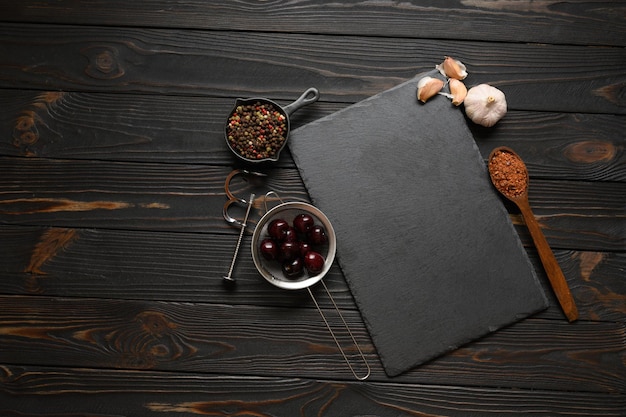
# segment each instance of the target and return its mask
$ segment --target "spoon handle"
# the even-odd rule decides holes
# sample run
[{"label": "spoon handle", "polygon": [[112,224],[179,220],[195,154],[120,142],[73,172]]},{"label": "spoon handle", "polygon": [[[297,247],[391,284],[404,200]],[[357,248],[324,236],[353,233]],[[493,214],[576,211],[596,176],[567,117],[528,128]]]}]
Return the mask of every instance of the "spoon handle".
[{"label": "spoon handle", "polygon": [[531,209],[527,199],[518,201],[518,205],[531,236],[538,252],[548,278],[556,296],[568,320],[572,322],[578,319],[578,311],[563,273],[542,231]]}]

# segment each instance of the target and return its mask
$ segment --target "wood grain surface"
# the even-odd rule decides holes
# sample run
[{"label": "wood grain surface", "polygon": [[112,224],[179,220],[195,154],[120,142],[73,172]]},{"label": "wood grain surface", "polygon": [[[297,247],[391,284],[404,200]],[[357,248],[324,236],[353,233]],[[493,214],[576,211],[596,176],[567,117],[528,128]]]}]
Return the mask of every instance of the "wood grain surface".
[{"label": "wood grain surface", "polygon": [[624,399],[619,394],[544,390],[513,390],[505,388],[491,388],[459,387],[422,384],[394,384],[392,391],[383,383],[358,384],[346,381],[325,381],[297,378],[277,378],[248,376],[223,378],[209,374],[121,370],[94,370],[83,368],[64,368],[20,366],[2,366],[1,381],[15,387],[13,394],[0,408],[4,415],[13,417],[25,415],[14,410],[46,408],[51,414],[69,413],[73,416],[90,416],[96,408],[99,416],[142,415],[250,415],[262,413],[266,415],[360,415],[364,409],[376,416],[395,416],[402,415],[463,417],[469,410],[476,415],[490,415],[495,409],[501,416],[517,416],[521,409],[528,414],[546,415],[546,410],[555,415],[577,415],[583,408],[586,416],[619,416],[624,407]]},{"label": "wood grain surface", "polygon": [[622,4],[598,1],[577,1],[566,4],[555,1],[541,1],[492,2],[483,0],[406,2],[402,3],[353,1],[340,3],[324,1],[306,0],[273,3],[268,6],[243,3],[231,0],[217,3],[197,1],[181,3],[169,0],[149,1],[133,4],[117,0],[109,1],[93,1],[88,8],[77,7],[69,0],[46,3],[29,0],[18,3],[5,3],[0,8],[5,20],[14,21],[73,23],[101,25],[171,27],[272,32],[276,31],[294,33],[306,32],[405,38],[463,39],[485,41],[559,43],[585,45],[607,45],[622,46],[626,29]]},{"label": "wood grain surface", "polygon": [[135,92],[178,95],[255,96],[259,94],[258,86],[263,86],[263,95],[278,99],[295,99],[308,87],[315,86],[322,91],[322,101],[355,102],[390,88],[420,73],[428,71],[441,61],[446,50],[473,67],[472,85],[487,82],[505,91],[510,109],[526,110],[625,114],[623,91],[625,79],[623,69],[626,53],[623,48],[576,47],[565,45],[508,44],[460,41],[421,40],[418,46],[413,38],[344,37],[328,35],[120,28],[80,26],[24,25],[7,23],[0,30],[0,38],[3,48],[0,65],[0,81],[6,87],[18,86],[43,89],[50,84],[62,90]]},{"label": "wood grain surface", "polygon": [[[626,15],[621,1],[362,1],[216,2],[155,0],[139,2],[101,1],[26,1],[0,2],[0,415],[5,416],[341,416],[622,416],[626,414],[626,93]],[[366,383],[356,383],[307,293],[281,291],[261,280],[251,260],[248,233],[234,271],[238,282],[234,288],[223,285],[239,231],[223,222],[224,178],[238,164],[224,145],[223,125],[235,98],[261,96],[288,105],[310,86],[320,89],[321,99],[291,116],[292,130],[431,70],[448,54],[468,65],[467,86],[489,83],[506,92],[508,115],[492,129],[467,123],[484,158],[497,146],[511,146],[526,162],[530,176],[530,204],[564,274],[579,309],[580,321],[570,325],[560,310],[518,209],[503,200],[551,304],[547,310],[394,378],[387,378],[339,266],[334,265],[325,281],[372,366],[372,377]],[[261,182],[238,176],[232,186],[238,196],[272,189],[288,200],[311,201],[288,150]],[[317,288],[314,294],[333,325],[342,328],[329,297]],[[265,211],[261,200],[253,208],[252,226]],[[347,333],[339,332],[339,342],[353,355]]]},{"label": "wood grain surface", "polygon": [[[143,369],[247,375],[323,378],[350,380],[351,375],[315,308],[289,309],[278,307],[257,307],[196,304],[192,307],[170,302],[122,300],[99,300],[96,304],[89,299],[7,296],[1,298],[4,308],[0,318],[5,323],[3,353],[6,357],[22,356],[24,364],[53,366],[60,363],[74,367],[128,369]],[[373,366],[371,381],[406,382],[496,386],[505,381],[508,387],[609,392],[621,392],[624,388],[622,356],[622,345],[625,329],[623,323],[580,322],[569,326],[567,321],[533,319],[519,323],[460,349],[443,358],[392,379],[386,377],[377,359],[364,326],[355,327],[357,311],[342,311],[352,325],[352,330]],[[342,346],[350,346],[347,334],[339,337]],[[333,318],[330,325],[340,326],[339,318]],[[76,319],[69,319],[74,311],[81,311]],[[544,333],[552,334],[548,341]]]},{"label": "wood grain surface", "polygon": [[[72,92],[59,92],[0,89],[0,103],[6,111],[0,114],[0,127],[11,134],[0,137],[0,149],[3,155],[69,159],[82,159],[229,165],[233,163],[232,157],[224,146],[223,129],[228,111],[235,101],[230,98]],[[620,181],[626,179],[626,156],[623,151],[623,119],[620,115],[603,114],[539,112],[509,110],[506,117],[495,128],[488,129],[472,124],[470,126],[485,159],[493,147],[506,145],[518,150],[531,171],[533,177],[598,181]],[[347,104],[322,101],[299,110],[291,119],[293,129],[344,108]],[[280,166],[294,166],[287,149],[280,161]]]}]

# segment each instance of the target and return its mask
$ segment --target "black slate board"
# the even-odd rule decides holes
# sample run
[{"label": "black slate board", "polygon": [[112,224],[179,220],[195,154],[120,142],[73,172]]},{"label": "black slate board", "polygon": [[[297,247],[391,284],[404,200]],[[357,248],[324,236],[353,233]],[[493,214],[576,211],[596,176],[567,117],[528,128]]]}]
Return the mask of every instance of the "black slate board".
[{"label": "black slate board", "polygon": [[394,376],[547,307],[547,302],[531,264],[502,202],[491,185],[486,167],[460,109],[453,107],[447,98],[439,95],[424,105],[416,100],[416,84],[421,75],[396,87],[293,131],[289,140],[290,149],[314,204],[328,216],[337,233],[337,257],[387,374]]}]

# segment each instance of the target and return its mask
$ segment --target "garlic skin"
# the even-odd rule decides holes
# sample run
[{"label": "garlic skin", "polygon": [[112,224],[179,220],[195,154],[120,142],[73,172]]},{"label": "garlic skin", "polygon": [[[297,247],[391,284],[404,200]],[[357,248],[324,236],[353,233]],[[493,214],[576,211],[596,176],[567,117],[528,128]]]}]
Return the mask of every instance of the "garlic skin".
[{"label": "garlic skin", "polygon": [[464,101],[465,114],[475,123],[487,127],[491,127],[497,123],[507,112],[507,105],[504,93],[500,90],[487,84],[480,84],[469,89]]},{"label": "garlic skin", "polygon": [[449,84],[450,92],[452,96],[452,105],[458,106],[463,103],[468,91],[466,87],[462,81],[455,79],[450,79]]},{"label": "garlic skin", "polygon": [[442,80],[428,76],[422,78],[418,81],[417,88],[417,96],[418,100],[424,103],[429,99],[435,95],[443,88],[444,84]]},{"label": "garlic skin", "polygon": [[437,65],[436,68],[440,73],[448,78],[462,80],[466,78],[468,74],[466,70],[466,66],[460,61],[448,56],[446,56],[444,60],[441,64]]}]

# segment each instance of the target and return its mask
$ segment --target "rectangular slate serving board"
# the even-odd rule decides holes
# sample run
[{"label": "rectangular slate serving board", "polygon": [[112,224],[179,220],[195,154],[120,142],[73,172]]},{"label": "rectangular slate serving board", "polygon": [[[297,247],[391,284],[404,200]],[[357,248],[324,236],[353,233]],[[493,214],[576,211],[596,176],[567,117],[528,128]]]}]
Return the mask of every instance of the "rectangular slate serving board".
[{"label": "rectangular slate serving board", "polygon": [[423,105],[416,100],[416,83],[423,74],[393,88],[291,132],[289,143],[290,149],[313,203],[329,217],[337,235],[337,258],[387,374],[395,376],[451,350],[546,308],[547,302],[536,275],[503,204],[490,182],[486,166],[460,109],[453,106],[447,98],[438,95]]}]

